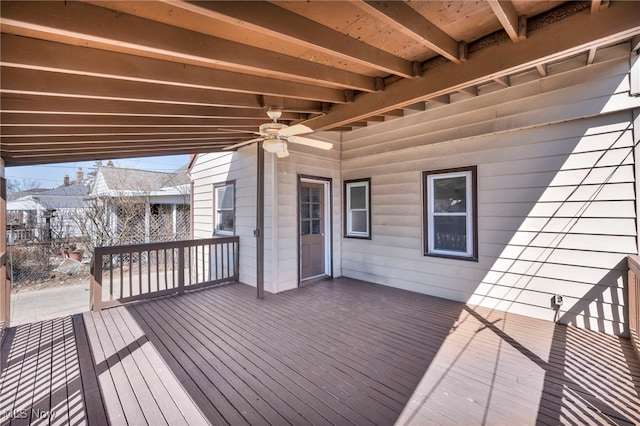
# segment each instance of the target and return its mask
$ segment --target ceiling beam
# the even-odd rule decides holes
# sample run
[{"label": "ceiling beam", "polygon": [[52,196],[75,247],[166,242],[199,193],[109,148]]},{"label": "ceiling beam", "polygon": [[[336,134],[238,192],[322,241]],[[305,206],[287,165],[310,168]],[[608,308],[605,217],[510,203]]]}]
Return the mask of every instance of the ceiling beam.
[{"label": "ceiling beam", "polygon": [[609,0],[592,0],[591,5],[591,13],[596,13],[609,7]]},{"label": "ceiling beam", "polygon": [[406,3],[399,1],[358,1],[353,4],[359,7],[366,12],[375,16],[390,25],[395,29],[421,43],[439,54],[456,63],[461,63],[459,55],[460,51],[457,40],[455,40],[412,8]]},{"label": "ceiling beam", "polygon": [[[128,147],[124,147],[112,148],[103,146],[98,148],[75,153],[73,157],[74,161],[87,161],[106,160],[116,158],[127,158],[150,157],[170,155],[180,155],[187,154],[216,152],[221,151],[226,144],[210,143],[212,144],[182,145],[173,144],[169,147],[146,147],[142,148]],[[52,153],[46,155],[42,155],[32,151],[32,153],[11,155],[3,153],[2,157],[6,166],[37,164],[46,164],[63,163],[69,161],[69,154],[64,152]]]},{"label": "ceiling beam", "polygon": [[[155,83],[149,83],[120,80],[92,76],[76,75],[46,71],[8,67],[0,67],[0,93],[7,94],[29,94],[78,98],[124,100],[182,105],[194,105],[259,109],[265,109],[258,96],[252,94],[167,85]],[[320,102],[279,97],[280,101],[280,108],[285,111],[305,113],[322,113],[322,107]]]},{"label": "ceiling beam", "polygon": [[524,20],[524,26],[522,21],[518,16],[517,12],[511,0],[486,0],[494,13],[509,36],[512,41],[516,43],[525,38],[526,38],[526,17]]},{"label": "ceiling beam", "polygon": [[[50,112],[86,115],[107,115],[171,117],[218,118],[260,120],[266,122],[270,121],[265,112],[260,109],[219,107],[215,106],[185,105],[179,105],[159,103],[102,99],[94,99],[14,94],[5,94],[0,99],[0,111],[4,112],[19,111],[23,114],[36,114]],[[283,112],[280,121],[296,120],[300,118],[298,113]]]},{"label": "ceiling beam", "polygon": [[[41,126],[51,125],[58,126],[77,126],[81,125],[88,126],[123,126],[121,127],[162,125],[173,126],[191,125],[194,126],[216,126],[220,127],[229,125],[229,120],[221,118],[176,117],[156,116],[138,116],[95,114],[91,115],[87,115],[79,113],[75,114],[37,112],[35,113],[24,113],[2,112],[0,115],[0,119],[3,123],[22,124]],[[238,121],[239,125],[257,127],[267,121],[263,119],[243,119]],[[233,124],[234,128],[238,126]]]},{"label": "ceiling beam", "polygon": [[406,79],[387,86],[384,92],[363,94],[350,104],[335,105],[326,115],[308,120],[304,124],[315,130],[328,130],[376,115],[458,90],[471,85],[477,85],[496,78],[528,70],[541,63],[548,63],[563,57],[581,53],[593,47],[627,39],[640,32],[640,2],[620,2],[595,16],[583,11],[531,32],[527,38],[519,43],[501,43],[480,50],[470,55],[468,61],[461,64],[445,63],[426,72],[423,77],[410,80]]},{"label": "ceiling beam", "polygon": [[112,51],[145,57],[233,71],[247,72],[255,75],[288,80],[368,91],[372,90],[373,80],[366,76],[301,59],[149,20],[88,4],[77,2],[10,2],[4,1],[0,4],[1,10],[0,22],[4,32],[62,43]]},{"label": "ceiling beam", "polygon": [[1,52],[0,65],[23,69],[45,70],[74,75],[88,76],[195,88],[243,93],[270,95],[334,103],[345,103],[344,90],[322,87],[301,83],[189,65],[75,46],[17,36],[2,34],[0,41]]},{"label": "ceiling beam", "polygon": [[[65,124],[61,125],[23,125],[2,123],[0,127],[0,135],[5,141],[12,140],[18,140],[22,138],[41,137],[89,137],[100,138],[136,136],[171,135],[204,135],[231,134],[227,131],[219,130],[228,127],[218,126],[204,126],[196,125],[190,126],[186,125],[180,126],[163,125],[115,126],[82,126]],[[242,123],[232,127],[247,135],[256,130],[255,126]]]},{"label": "ceiling beam", "polygon": [[174,7],[182,8],[240,27],[260,32],[279,39],[317,51],[341,58],[350,62],[355,62],[377,70],[407,78],[413,78],[412,63],[403,59],[297,14],[267,2],[221,1],[206,2],[166,1]]}]

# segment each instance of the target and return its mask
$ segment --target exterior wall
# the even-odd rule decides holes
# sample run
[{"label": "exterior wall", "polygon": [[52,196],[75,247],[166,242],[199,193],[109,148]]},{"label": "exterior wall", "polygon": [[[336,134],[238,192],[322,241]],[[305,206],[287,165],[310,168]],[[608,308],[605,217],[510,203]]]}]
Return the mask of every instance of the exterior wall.
[{"label": "exterior wall", "polygon": [[[342,179],[371,178],[372,206],[372,240],[342,239],[342,275],[465,302],[616,334],[624,334],[624,303],[626,280],[626,255],[638,253],[635,205],[633,109],[640,107],[640,99],[629,96],[629,45],[599,51],[594,64],[584,68],[585,57],[551,67],[546,78],[527,73],[512,79],[512,87],[499,90],[491,84],[480,89],[481,96],[452,103],[343,135]],[[474,165],[478,169],[479,262],[423,256],[422,172]],[[557,313],[551,305],[552,295],[563,294],[565,303]]]},{"label": "exterior wall", "polygon": [[[254,146],[248,146],[236,152],[204,154],[199,154],[194,162],[190,174],[194,183],[192,200],[193,212],[193,238],[209,238],[213,236],[215,224],[214,197],[213,186],[235,179],[235,235],[240,237],[240,281],[250,285],[256,286],[256,242],[253,232],[256,226],[256,158]],[[265,264],[269,263],[270,254],[265,253]],[[265,227],[270,226],[265,218]],[[269,163],[265,162],[266,168],[269,169]],[[265,289],[270,291],[265,285]]]},{"label": "exterior wall", "polygon": [[275,201],[270,203],[279,207],[272,214],[273,245],[272,250],[274,254],[273,264],[278,266],[272,270],[270,281],[274,283],[273,291],[278,292],[298,287],[299,277],[298,250],[298,196],[297,191],[298,179],[300,175],[331,179],[332,229],[332,273],[334,277],[340,276],[341,266],[341,183],[340,176],[339,143],[336,135],[325,133],[313,136],[334,143],[334,149],[328,152],[309,149],[303,151],[295,151],[290,146],[290,156],[283,159],[276,159],[272,156],[277,174],[275,178]]},{"label": "exterior wall", "polygon": [[[333,179],[334,230],[334,270],[340,271],[339,231],[340,227],[340,168],[337,135],[325,134],[322,139],[331,141],[332,135],[336,146],[333,151],[320,153],[316,150],[289,146],[290,156],[279,160],[273,155],[265,153],[265,227],[264,284],[265,290],[274,293],[298,287],[297,193],[298,174],[310,175]],[[199,154],[195,160],[190,173],[194,183],[193,202],[193,226],[194,238],[209,238],[214,234],[214,212],[213,185],[235,180],[235,235],[240,236],[240,280],[244,283],[256,286],[256,242],[253,232],[256,226],[256,147],[252,145],[231,153]]]}]

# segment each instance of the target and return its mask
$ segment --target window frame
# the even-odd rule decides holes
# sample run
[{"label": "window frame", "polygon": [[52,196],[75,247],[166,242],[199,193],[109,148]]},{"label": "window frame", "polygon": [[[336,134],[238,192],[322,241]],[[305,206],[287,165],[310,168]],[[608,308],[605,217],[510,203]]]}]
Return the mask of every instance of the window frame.
[{"label": "window frame", "polygon": [[[236,212],[236,201],[235,180],[231,181],[217,183],[213,185],[213,199],[214,221],[214,227],[213,236],[235,236]],[[233,191],[233,205],[231,209],[220,209],[220,211],[224,210],[233,212],[233,229],[229,231],[220,229],[220,216],[218,206],[218,198],[219,200],[218,190],[222,189],[222,188],[232,187]]]},{"label": "window frame", "polygon": [[[344,188],[344,238],[367,239],[372,240],[371,201],[371,178],[361,178],[359,179],[346,180],[343,182]],[[356,187],[362,187],[365,186],[365,209],[357,209],[357,211],[366,211],[367,228],[366,232],[353,231],[351,227],[352,225],[352,217],[351,213],[355,210],[350,208],[351,200],[350,193],[350,189]]]},{"label": "window frame", "polygon": [[[447,258],[471,261],[478,261],[478,216],[477,211],[478,207],[477,190],[477,166],[464,167],[427,171],[422,172],[423,196],[423,232],[424,236],[423,251],[424,256],[440,257]],[[434,200],[433,199],[433,184],[434,180],[455,177],[463,177],[466,179],[466,187],[467,207],[465,212],[467,233],[466,234],[466,250],[464,253],[450,250],[435,249],[434,234],[434,217],[437,216],[433,211]],[[437,214],[444,216],[460,216],[460,214]]]}]

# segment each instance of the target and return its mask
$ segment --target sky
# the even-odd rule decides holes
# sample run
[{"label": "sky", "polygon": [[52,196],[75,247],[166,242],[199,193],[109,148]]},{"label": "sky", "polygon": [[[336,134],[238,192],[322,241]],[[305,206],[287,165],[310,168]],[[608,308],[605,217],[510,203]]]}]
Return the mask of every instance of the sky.
[{"label": "sky", "polygon": [[[37,182],[41,188],[55,188],[63,183],[65,174],[69,176],[71,180],[75,180],[77,168],[82,168],[85,175],[94,167],[96,161],[86,161],[82,162],[60,163],[32,166],[14,166],[5,168],[5,177],[9,180],[13,180],[19,183],[28,183]],[[168,156],[150,157],[126,159],[116,159],[112,160],[115,166],[121,167],[155,171],[172,172],[185,165],[189,162],[189,155],[178,155],[176,156]],[[108,160],[104,160],[102,164],[106,164]]]}]

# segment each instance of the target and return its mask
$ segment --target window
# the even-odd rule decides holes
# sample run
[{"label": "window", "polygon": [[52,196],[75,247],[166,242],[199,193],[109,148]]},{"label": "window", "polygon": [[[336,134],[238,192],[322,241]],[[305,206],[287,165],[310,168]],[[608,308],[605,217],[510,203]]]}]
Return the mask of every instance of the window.
[{"label": "window", "polygon": [[345,237],[371,239],[370,184],[370,179],[360,179],[358,180],[345,181]]},{"label": "window", "polygon": [[423,179],[425,210],[425,255],[459,258],[469,260],[477,260],[477,229],[476,166],[466,168],[445,170],[423,173]]},{"label": "window", "polygon": [[234,182],[214,187],[215,196],[216,218],[215,234],[222,235],[234,235],[235,213],[235,197]]}]

